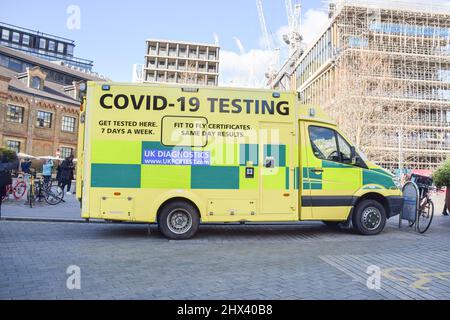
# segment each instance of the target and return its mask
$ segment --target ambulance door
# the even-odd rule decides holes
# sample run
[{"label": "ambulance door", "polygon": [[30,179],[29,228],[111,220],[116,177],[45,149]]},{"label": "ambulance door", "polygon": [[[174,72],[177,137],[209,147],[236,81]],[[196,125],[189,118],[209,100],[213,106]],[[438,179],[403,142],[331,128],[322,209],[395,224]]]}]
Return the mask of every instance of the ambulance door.
[{"label": "ambulance door", "polygon": [[294,135],[292,125],[284,123],[260,123],[259,159],[260,183],[260,212],[263,214],[295,214],[296,210],[294,203],[296,195],[294,189],[293,147]]},{"label": "ambulance door", "polygon": [[304,169],[305,178],[307,182],[303,186],[309,189],[310,196],[305,198],[303,202],[303,206],[310,206],[313,220],[333,220],[337,221],[346,219],[354,203],[354,195],[361,185],[361,168],[351,165],[351,151],[350,144],[336,131],[334,127],[321,124],[308,123],[306,133],[308,137],[308,141],[306,146],[308,167]]}]

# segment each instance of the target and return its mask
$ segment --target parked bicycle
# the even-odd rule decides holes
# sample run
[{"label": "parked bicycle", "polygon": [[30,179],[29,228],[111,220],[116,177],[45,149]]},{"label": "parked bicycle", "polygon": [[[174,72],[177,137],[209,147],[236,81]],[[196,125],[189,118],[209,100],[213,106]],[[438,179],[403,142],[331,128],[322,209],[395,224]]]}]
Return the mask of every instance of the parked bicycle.
[{"label": "parked bicycle", "polygon": [[412,174],[411,181],[415,182],[419,189],[419,205],[417,217],[416,221],[410,223],[411,228],[415,224],[419,233],[425,233],[429,228],[431,224],[434,214],[434,204],[430,197],[431,193],[432,183],[432,179],[429,177]]},{"label": "parked bicycle", "polygon": [[36,200],[41,201],[43,197],[49,205],[56,205],[63,201],[64,192],[60,186],[53,184],[51,180],[46,182],[41,178],[37,178],[33,175],[31,175],[30,180],[30,187],[27,196],[27,202],[31,209],[35,203]]},{"label": "parked bicycle", "polygon": [[19,174],[17,179],[16,180],[12,185],[8,185],[6,188],[6,193],[4,197],[3,196],[2,201],[5,201],[10,198],[11,194],[15,200],[20,200],[26,193],[27,189],[27,185],[24,179],[24,178],[23,174]]}]

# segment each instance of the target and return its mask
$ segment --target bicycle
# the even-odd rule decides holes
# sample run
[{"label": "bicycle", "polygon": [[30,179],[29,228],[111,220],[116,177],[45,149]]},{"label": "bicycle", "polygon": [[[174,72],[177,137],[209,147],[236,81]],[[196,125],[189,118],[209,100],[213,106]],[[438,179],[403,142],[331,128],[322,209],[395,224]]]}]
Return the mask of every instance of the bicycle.
[{"label": "bicycle", "polygon": [[411,228],[415,223],[418,232],[422,234],[426,232],[429,228],[431,224],[434,214],[434,204],[430,196],[430,190],[432,186],[432,179],[428,177],[416,175],[412,175],[411,180],[415,182],[419,189],[419,206],[416,221],[410,223]]},{"label": "bicycle", "polygon": [[25,194],[27,189],[27,185],[24,179],[22,174],[19,174],[14,184],[6,186],[6,192],[1,201],[5,201],[9,199],[10,195],[14,195],[13,196],[15,200],[20,200]]},{"label": "bicycle", "polygon": [[33,175],[31,175],[30,180],[30,186],[27,197],[27,204],[32,208],[36,200],[40,201],[43,197],[49,205],[56,205],[63,201],[64,193],[62,188],[57,185],[52,184],[52,181],[44,182],[42,178],[37,178]]}]

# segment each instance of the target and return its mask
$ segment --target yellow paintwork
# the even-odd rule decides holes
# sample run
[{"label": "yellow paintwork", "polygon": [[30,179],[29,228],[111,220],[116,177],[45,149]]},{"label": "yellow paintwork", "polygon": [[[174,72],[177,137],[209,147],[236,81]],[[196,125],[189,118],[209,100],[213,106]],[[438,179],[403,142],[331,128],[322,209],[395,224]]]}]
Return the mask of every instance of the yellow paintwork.
[{"label": "yellow paintwork", "polygon": [[[273,91],[223,88],[200,87],[198,92],[184,92],[180,86],[89,82],[84,114],[80,119],[86,118],[85,124],[80,122],[77,173],[77,196],[82,199],[82,217],[154,223],[157,219],[157,212],[165,202],[175,198],[188,199],[198,208],[203,222],[331,220],[346,221],[352,208],[348,206],[332,206],[314,207],[302,205],[302,198],[314,196],[351,196],[360,197],[369,192],[375,192],[383,196],[401,195],[401,191],[374,184],[372,188],[363,185],[361,168],[350,166],[340,171],[333,168],[326,168],[321,176],[307,181],[321,181],[321,189],[305,189],[302,169],[308,167],[322,167],[322,162],[313,156],[308,134],[308,125],[317,125],[337,130],[334,123],[319,107],[301,105],[298,101],[296,92],[282,93],[280,98],[272,97]],[[215,187],[210,188],[192,187],[196,184],[222,184],[224,180],[202,173],[203,168],[190,167],[173,165],[144,165],[142,158],[146,142],[150,147],[155,143],[165,145],[179,144],[192,146],[192,151],[206,151],[211,157],[210,167],[223,168],[225,178],[230,171],[237,175],[239,188],[231,186],[227,189]],[[215,99],[275,101],[286,101],[289,107],[289,115],[282,115],[283,108],[273,114],[256,114],[243,106],[240,113],[227,112],[232,106],[225,106],[222,113],[217,100],[214,109],[210,102]],[[120,175],[121,165],[126,165],[123,170],[130,170],[130,181],[124,180],[123,185],[134,179],[139,186],[116,187],[104,185],[109,178],[92,173],[94,167],[100,172],[109,172],[113,175]],[[145,96],[161,96],[176,105],[162,111],[152,110],[153,102],[145,103]],[[278,148],[285,145],[285,157],[278,156],[274,161],[279,163],[269,169],[262,165],[272,157],[267,146]],[[109,121],[145,123],[148,128],[125,126],[125,133],[120,133],[122,126],[104,125]],[[117,96],[124,95],[116,101],[121,105],[127,98],[130,105],[125,109],[100,107],[100,101],[105,94],[111,95],[103,99],[106,106],[112,106]],[[197,128],[198,137],[181,138],[188,130],[176,127],[181,122]],[[242,163],[243,145],[249,145],[259,155]],[[254,168],[254,178],[246,178],[246,167]],[[144,97],[141,108],[136,109],[130,104],[139,102],[140,97]],[[244,126],[240,129],[221,129],[221,125]],[[199,108],[194,112],[187,111],[191,107],[195,109],[197,100],[192,98],[198,98]],[[180,110],[181,98],[185,99],[185,111]],[[109,90],[101,90],[104,84],[110,85]],[[132,178],[133,172],[138,172],[140,176]],[[368,162],[369,168],[380,169]],[[299,177],[296,187],[296,173]],[[209,129],[200,129],[206,125]]]}]

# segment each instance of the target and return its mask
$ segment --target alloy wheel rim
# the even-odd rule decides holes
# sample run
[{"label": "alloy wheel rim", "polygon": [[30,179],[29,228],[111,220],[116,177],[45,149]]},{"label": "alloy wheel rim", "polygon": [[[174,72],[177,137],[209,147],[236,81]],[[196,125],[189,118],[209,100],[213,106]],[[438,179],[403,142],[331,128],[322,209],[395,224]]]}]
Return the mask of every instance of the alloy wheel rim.
[{"label": "alloy wheel rim", "polygon": [[362,216],[362,221],[365,227],[369,230],[374,230],[378,228],[380,226],[382,219],[380,210],[374,207],[368,207],[363,211]]},{"label": "alloy wheel rim", "polygon": [[191,215],[187,210],[179,208],[177,208],[170,212],[167,217],[167,225],[170,231],[176,234],[183,234],[190,230],[192,226],[192,219]]}]

